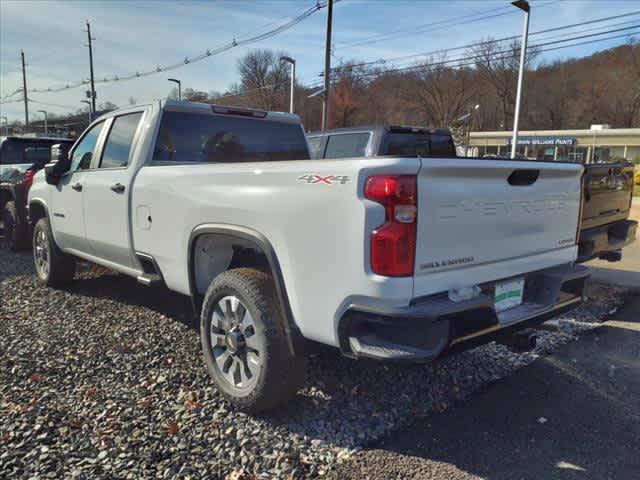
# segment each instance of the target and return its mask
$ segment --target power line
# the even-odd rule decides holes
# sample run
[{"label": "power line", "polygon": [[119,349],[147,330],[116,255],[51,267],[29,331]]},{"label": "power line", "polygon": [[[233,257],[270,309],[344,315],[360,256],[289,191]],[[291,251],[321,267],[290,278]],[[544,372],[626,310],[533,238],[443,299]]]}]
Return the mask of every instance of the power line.
[{"label": "power line", "polygon": [[[350,42],[343,42],[337,43],[336,47],[347,47],[363,45],[369,43],[375,43],[397,35],[397,34],[405,32],[410,29],[412,33],[416,33],[425,28],[441,25],[446,26],[453,22],[459,22],[461,19],[468,18],[476,19],[467,23],[469,23],[487,18],[491,18],[496,15],[487,16],[488,13],[507,10],[512,8],[503,6],[482,12],[477,11],[473,13],[465,15],[411,27],[407,28],[398,29],[383,33],[379,33]],[[502,13],[497,16],[506,15]],[[482,18],[475,18],[479,16]]]},{"label": "power line", "polygon": [[[347,47],[352,47],[370,44],[408,35],[414,35],[417,33],[425,33],[461,25],[465,25],[489,19],[515,14],[518,11],[509,5],[482,12],[476,12],[474,13],[425,24],[421,26],[408,27],[381,34],[379,34],[356,41],[348,43],[338,44],[338,46]],[[548,2],[537,4],[536,8],[540,8],[552,4],[552,0]],[[492,12],[503,12],[501,13],[488,14]],[[460,20],[467,18],[467,20]]]},{"label": "power line", "polygon": [[[326,7],[327,1],[322,2],[319,1],[313,6],[305,10],[301,14],[271,30],[261,33],[245,39],[238,40],[234,38],[231,42],[191,57],[186,57],[181,61],[173,64],[162,66],[158,66],[154,69],[146,71],[125,75],[112,75],[111,78],[106,77],[96,80],[95,83],[101,84],[125,81],[148,76],[177,69],[189,64],[196,63],[212,56],[218,55],[233,48],[247,45],[268,39],[291,28],[321,9]],[[51,93],[64,91],[80,87],[89,83],[88,79],[73,83],[69,83],[63,86],[57,87],[51,87],[43,89],[31,89],[28,93]]]},{"label": "power line", "polygon": [[[336,68],[342,68],[364,66],[379,64],[384,64],[396,60],[404,60],[412,58],[436,55],[462,50],[474,47],[480,44],[490,44],[503,42],[520,38],[520,35],[515,35],[490,40],[474,42],[469,44],[414,54],[384,59],[379,59],[371,61],[347,64]],[[593,19],[587,21],[560,26],[532,32],[528,35],[533,36],[557,31],[570,29],[581,26],[604,22],[611,20],[633,16],[640,15],[640,10],[637,10],[618,15]],[[637,20],[630,20],[632,21],[622,22],[621,24],[630,23]]]},{"label": "power line", "polygon": [[[397,68],[387,69],[381,71],[359,74],[360,78],[375,76],[380,76],[390,73],[407,72],[420,69],[426,67],[439,67],[446,66],[450,68],[459,68],[476,65],[479,59],[488,59],[497,60],[511,58],[518,55],[517,53],[505,55],[510,50],[502,50],[504,51],[492,52],[489,56],[480,55],[465,57],[437,62],[416,65]],[[543,44],[529,45],[528,49],[535,49],[540,53],[594,43],[621,38],[628,38],[629,34],[625,33],[602,38],[599,38],[571,44],[558,46],[549,48],[539,49]],[[564,42],[587,37],[583,36],[565,40]],[[543,45],[559,43],[560,41],[555,42],[548,42]],[[639,24],[634,28],[640,28]]]}]

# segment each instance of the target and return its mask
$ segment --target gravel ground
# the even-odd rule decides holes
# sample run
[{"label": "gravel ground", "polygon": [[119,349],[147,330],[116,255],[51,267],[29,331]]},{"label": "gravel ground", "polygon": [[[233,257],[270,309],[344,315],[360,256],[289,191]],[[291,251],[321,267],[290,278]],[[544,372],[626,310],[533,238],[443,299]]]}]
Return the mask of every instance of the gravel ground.
[{"label": "gravel ground", "polygon": [[492,381],[498,380],[576,337],[579,332],[592,327],[622,303],[625,291],[618,287],[591,286],[589,303],[560,320],[558,332],[541,331],[537,350],[520,355],[499,345],[491,344],[423,366],[400,366],[344,359],[333,349],[319,347],[310,364],[309,380],[291,404],[274,413],[254,417],[235,411],[218,395],[203,366],[198,336],[187,313],[187,299],[163,290],[146,288],[126,277],[104,271],[82,273],[79,280],[65,290],[43,289],[35,283],[29,254],[12,254],[0,249],[0,478],[228,478],[306,478],[324,475],[353,452],[372,444],[416,418],[444,409]]}]

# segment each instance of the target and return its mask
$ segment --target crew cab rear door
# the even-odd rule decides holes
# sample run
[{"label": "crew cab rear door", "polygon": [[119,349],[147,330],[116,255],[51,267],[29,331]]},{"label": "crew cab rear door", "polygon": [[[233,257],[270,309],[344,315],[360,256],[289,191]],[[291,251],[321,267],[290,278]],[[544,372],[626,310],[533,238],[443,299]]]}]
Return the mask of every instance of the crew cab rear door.
[{"label": "crew cab rear door", "polygon": [[109,119],[106,126],[107,132],[105,136],[104,146],[101,150],[99,158],[94,159],[91,170],[86,172],[84,195],[84,213],[87,237],[95,256],[120,266],[133,267],[135,262],[132,252],[129,205],[131,183],[135,172],[131,162],[141,120],[144,112],[141,110],[128,112]]}]

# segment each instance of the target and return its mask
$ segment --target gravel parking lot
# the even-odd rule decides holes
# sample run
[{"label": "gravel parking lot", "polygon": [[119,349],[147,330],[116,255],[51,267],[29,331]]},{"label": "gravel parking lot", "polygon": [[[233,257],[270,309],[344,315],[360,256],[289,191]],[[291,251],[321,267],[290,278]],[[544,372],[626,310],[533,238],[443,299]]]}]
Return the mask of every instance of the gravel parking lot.
[{"label": "gravel parking lot", "polygon": [[309,381],[289,406],[269,415],[249,416],[235,411],[218,395],[203,366],[198,336],[192,325],[185,298],[160,289],[148,289],[133,280],[110,272],[88,272],[66,290],[44,289],[35,284],[29,253],[16,254],[0,251],[0,478],[295,478],[316,477],[326,473],[353,452],[378,441],[391,432],[435,411],[442,411],[488,383],[509,375],[599,322],[623,302],[624,288],[592,285],[588,303],[559,322],[559,331],[541,331],[537,350],[519,355],[493,343],[425,366],[400,366],[344,359],[331,349],[318,347],[310,363]]}]

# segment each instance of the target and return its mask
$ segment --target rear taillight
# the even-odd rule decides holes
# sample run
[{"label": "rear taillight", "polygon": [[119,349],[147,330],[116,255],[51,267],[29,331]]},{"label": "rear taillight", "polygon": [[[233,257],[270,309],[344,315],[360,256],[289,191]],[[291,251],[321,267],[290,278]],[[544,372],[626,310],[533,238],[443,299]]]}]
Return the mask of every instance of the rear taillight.
[{"label": "rear taillight", "polygon": [[31,187],[31,186],[33,182],[34,173],[32,170],[28,170],[24,172],[24,177],[22,181],[22,182],[27,188]]},{"label": "rear taillight", "polygon": [[385,209],[385,223],[376,228],[371,235],[370,258],[371,268],[373,272],[380,275],[397,277],[413,275],[416,245],[417,223],[417,181],[415,175],[377,175],[366,178],[364,196],[368,199],[383,205]]}]

